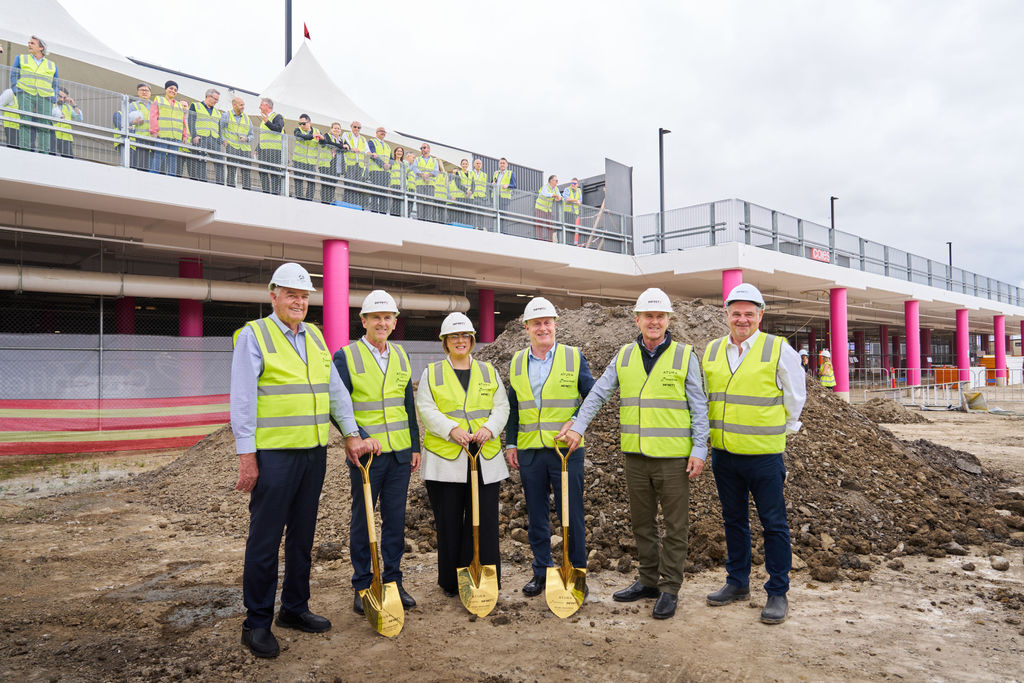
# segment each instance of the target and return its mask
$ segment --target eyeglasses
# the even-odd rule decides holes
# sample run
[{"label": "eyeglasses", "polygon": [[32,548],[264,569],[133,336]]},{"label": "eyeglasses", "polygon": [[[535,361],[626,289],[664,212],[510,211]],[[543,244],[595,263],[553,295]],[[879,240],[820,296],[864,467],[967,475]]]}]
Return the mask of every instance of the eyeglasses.
[{"label": "eyeglasses", "polygon": [[571,183],[572,185],[576,185],[579,183],[576,181],[572,181]]},{"label": "eyeglasses", "polygon": [[422,152],[423,151],[427,150],[430,148],[427,146],[423,146],[420,148]]},{"label": "eyeglasses", "polygon": [[361,129],[361,126],[355,125],[354,125],[350,127],[352,127],[352,129]]},{"label": "eyeglasses", "polygon": [[450,339],[457,340],[472,339],[474,334],[468,333],[453,333],[445,336]]}]

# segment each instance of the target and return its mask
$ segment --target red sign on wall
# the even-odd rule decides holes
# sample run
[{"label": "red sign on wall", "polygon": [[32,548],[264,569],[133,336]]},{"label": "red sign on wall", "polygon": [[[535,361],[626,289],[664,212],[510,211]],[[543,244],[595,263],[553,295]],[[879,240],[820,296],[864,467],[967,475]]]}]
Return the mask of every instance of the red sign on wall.
[{"label": "red sign on wall", "polygon": [[815,248],[812,247],[810,259],[820,261],[826,263],[830,263],[830,254],[828,250],[824,250]]}]

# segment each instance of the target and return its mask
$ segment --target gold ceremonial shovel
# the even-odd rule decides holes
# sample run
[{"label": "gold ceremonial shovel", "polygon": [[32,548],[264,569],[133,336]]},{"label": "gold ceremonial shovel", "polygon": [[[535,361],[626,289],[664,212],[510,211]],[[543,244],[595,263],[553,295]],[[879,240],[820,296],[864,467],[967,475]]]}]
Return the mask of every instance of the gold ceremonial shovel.
[{"label": "gold ceremonial shovel", "polygon": [[586,569],[575,568],[571,565],[568,557],[569,537],[569,503],[567,462],[568,454],[563,454],[556,443],[554,447],[561,460],[561,517],[563,537],[561,566],[547,568],[545,595],[549,608],[557,617],[566,618],[575,613],[584,602],[586,587]]},{"label": "gold ceremonial shovel", "polygon": [[472,441],[466,449],[469,456],[470,466],[473,536],[473,557],[470,566],[457,569],[457,575],[460,599],[468,611],[482,618],[490,613],[496,604],[498,596],[498,582],[495,564],[481,565],[479,557],[479,502],[477,464],[480,445]]},{"label": "gold ceremonial shovel", "polygon": [[372,465],[373,457],[372,453],[365,468],[360,462],[355,463],[361,472],[368,535],[371,551],[373,578],[370,587],[359,592],[366,618],[377,632],[387,637],[393,637],[401,631],[404,623],[404,610],[396,582],[382,584],[379,551],[375,530],[374,509],[368,473],[368,469]]}]

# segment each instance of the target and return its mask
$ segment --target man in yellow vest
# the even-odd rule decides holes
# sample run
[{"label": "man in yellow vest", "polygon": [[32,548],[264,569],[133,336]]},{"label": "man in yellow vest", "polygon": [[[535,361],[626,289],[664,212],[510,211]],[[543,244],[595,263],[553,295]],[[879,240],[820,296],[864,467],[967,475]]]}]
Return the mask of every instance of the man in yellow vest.
[{"label": "man in yellow vest", "polygon": [[182,169],[179,163],[179,153],[180,143],[189,141],[189,131],[187,117],[187,102],[177,99],[178,85],[174,80],[167,80],[165,84],[165,95],[154,98],[153,103],[150,108],[150,135],[155,139],[154,144],[158,148],[153,155],[152,172],[180,176]]},{"label": "man in yellow vest", "polygon": [[293,142],[292,165],[295,171],[294,178],[295,197],[301,199],[312,201],[314,197],[316,184],[315,175],[319,168],[320,152],[320,141],[324,139],[323,134],[317,129],[312,127],[310,117],[304,113],[299,116],[299,126],[293,131]]},{"label": "man in yellow vest", "polygon": [[[528,537],[533,555],[532,578],[521,590],[529,597],[539,595],[545,588],[547,568],[553,566],[550,543],[549,496],[553,492],[559,517],[561,513],[561,462],[554,450],[555,439],[590,391],[594,381],[583,353],[578,348],[556,343],[557,310],[546,298],[536,297],[527,304],[523,316],[524,325],[530,339],[530,346],[515,353],[510,368],[509,396],[510,413],[506,428],[506,459],[509,466],[520,471],[529,520]],[[569,483],[569,558],[574,567],[585,568],[587,563],[584,521],[583,489],[584,448],[570,449],[567,464]]]},{"label": "man in yellow vest", "polygon": [[749,577],[751,566],[751,545],[748,509],[749,496],[753,498],[762,525],[765,565],[770,578],[764,586],[768,597],[760,618],[764,624],[782,624],[788,613],[787,597],[791,559],[790,535],[783,490],[787,472],[783,460],[787,433],[796,433],[802,425],[798,420],[806,399],[806,381],[797,352],[782,338],[757,330],[766,306],[762,295],[752,284],[738,284],[726,298],[725,306],[730,334],[707,343],[702,362],[709,402],[710,438],[712,466],[722,510],[728,556],[726,564],[727,578],[725,586],[705,598],[711,607],[749,599]]},{"label": "man in yellow vest", "polygon": [[579,246],[579,237],[580,215],[582,203],[582,193],[579,183],[578,178],[574,177],[562,193],[563,204],[562,202],[563,220],[566,224],[575,227],[573,241],[574,245]]},{"label": "man in yellow vest", "polygon": [[46,154],[50,152],[51,133],[49,124],[46,120],[37,118],[31,114],[50,116],[56,99],[56,85],[58,81],[58,71],[54,62],[46,58],[46,44],[37,36],[32,36],[27,43],[28,53],[17,56],[10,68],[10,86],[18,100],[20,110],[24,112],[19,130],[20,134],[19,147],[25,150],[34,150]]},{"label": "man in yellow vest", "polygon": [[368,148],[366,139],[361,135],[362,127],[360,121],[353,121],[350,125],[350,131],[343,132],[342,139],[349,149],[343,153],[343,175],[346,180],[343,196],[345,202],[365,208],[369,205],[366,189],[358,184],[366,181],[367,156]]},{"label": "man in yellow vest", "polygon": [[[395,300],[384,290],[373,290],[365,298],[359,315],[366,333],[362,338],[338,350],[332,358],[343,382],[351,394],[360,435],[380,443],[380,451],[368,471],[373,504],[380,502],[381,530],[378,546],[381,554],[383,582],[397,582],[403,607],[414,607],[417,601],[404,589],[400,565],[405,545],[405,518],[407,494],[411,473],[418,469],[420,461],[420,439],[411,381],[412,367],[404,348],[387,340],[396,327],[399,312]],[[353,569],[354,611],[363,615],[363,606],[358,592],[370,586],[372,579],[371,559],[361,475],[355,464],[362,453],[348,452],[352,502],[349,544]]]},{"label": "man in yellow vest", "polygon": [[304,323],[312,287],[308,272],[297,263],[285,263],[276,270],[270,282],[271,316],[248,323],[236,333],[230,384],[231,425],[240,459],[239,475],[236,490],[250,493],[250,523],[243,571],[243,600],[248,613],[242,628],[242,642],[258,657],[277,657],[280,648],[271,630],[278,576],[278,555],[283,533],[287,527],[284,580],[281,593],[281,608],[275,623],[281,627],[316,633],[331,629],[330,621],[308,610],[311,553],[321,490],[326,470],[329,421],[333,419],[346,438],[346,450],[359,454],[380,449],[379,442],[359,437],[350,396],[333,365],[322,334],[314,325]]},{"label": "man in yellow vest", "polygon": [[83,113],[65,88],[59,88],[58,93],[58,99],[52,110],[52,116],[62,120],[53,124],[54,130],[54,149],[57,155],[67,158],[74,158],[74,140],[70,121],[82,122],[83,118]]},{"label": "man in yellow vest", "polygon": [[239,165],[240,185],[243,189],[250,189],[250,171],[249,167],[252,156],[253,127],[250,118],[244,113],[245,103],[241,97],[235,96],[231,100],[232,109],[223,114],[220,124],[220,130],[221,138],[225,141],[226,151],[231,161],[226,170],[226,180],[228,185],[235,186],[236,169]]},{"label": "man in yellow vest", "polygon": [[[130,167],[139,170],[150,171],[152,150],[141,146],[150,144],[149,133],[149,116],[151,104],[151,89],[148,84],[139,82],[137,86],[137,96],[129,101],[127,109],[127,126],[124,123],[122,110],[113,113],[113,126],[118,131],[127,130],[130,141]],[[118,132],[117,139],[122,140],[122,135]]]},{"label": "man in yellow vest", "polygon": [[220,124],[223,114],[216,106],[219,100],[219,91],[210,87],[205,93],[203,102],[191,104],[189,115],[189,126],[192,132],[192,144],[206,151],[200,152],[194,151],[189,172],[191,178],[206,182],[207,178],[205,157],[209,156],[213,163],[216,184],[224,185],[224,164],[216,162],[224,158],[220,155],[221,147]]},{"label": "man in yellow vest", "polygon": [[[470,173],[471,189],[471,203],[475,206],[480,207],[486,213],[488,213],[485,207],[488,207],[487,193],[490,184],[486,172],[482,170],[483,163],[481,159],[477,158],[473,160],[472,169]],[[486,230],[493,229],[493,218],[489,215],[474,214],[472,222],[476,227]]]},{"label": "man in yellow vest", "polygon": [[499,161],[498,169],[492,174],[492,193],[496,192],[499,196],[498,203],[498,209],[506,212],[509,208],[513,192],[517,187],[517,180],[514,171],[508,168],[508,163],[506,158],[502,157]]},{"label": "man in yellow vest", "polygon": [[368,205],[371,211],[378,213],[388,213],[388,198],[386,194],[386,189],[390,181],[391,147],[385,141],[386,129],[381,126],[376,129],[375,137],[367,138],[367,181],[376,187],[372,190],[374,194],[370,195]]},{"label": "man in yellow vest", "polygon": [[263,192],[277,195],[281,194],[282,182],[284,171],[282,164],[282,153],[284,142],[284,118],[273,111],[274,103],[271,98],[262,97],[259,105],[260,121],[258,128],[258,143],[257,154],[261,169],[260,178]]},{"label": "man in yellow vest", "polygon": [[[575,421],[567,424],[557,438],[566,440],[572,449],[579,443],[588,425],[617,388],[620,392],[620,442],[629,497],[631,521],[638,551],[639,577],[632,585],[613,594],[613,601],[631,602],[644,598],[657,598],[652,617],[663,620],[674,616],[688,549],[689,480],[699,477],[704,468],[708,430],[707,405],[700,365],[691,346],[674,340],[668,329],[674,309],[668,296],[656,287],[642,292],[634,308],[635,320],[640,332],[636,340],[622,347],[588,394]],[[660,503],[666,533],[659,541],[657,518]]]},{"label": "man in yellow vest", "polygon": [[442,199],[435,199],[439,175],[446,176],[443,165],[436,157],[431,156],[431,148],[429,144],[423,142],[420,149],[421,155],[411,162],[412,168],[416,177],[416,192],[428,199],[417,202],[419,219],[429,221],[440,221],[443,213],[443,208],[437,204]]}]

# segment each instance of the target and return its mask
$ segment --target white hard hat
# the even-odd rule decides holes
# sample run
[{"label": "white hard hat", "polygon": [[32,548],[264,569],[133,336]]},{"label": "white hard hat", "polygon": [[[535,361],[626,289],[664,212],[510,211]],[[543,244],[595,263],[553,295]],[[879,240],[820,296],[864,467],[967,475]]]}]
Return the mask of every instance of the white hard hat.
[{"label": "white hard hat", "polygon": [[831,358],[831,354],[829,350],[825,349],[820,352],[820,356],[826,358]]},{"label": "white hard hat", "polygon": [[532,319],[549,317],[556,318],[558,317],[557,311],[551,302],[542,297],[535,297],[527,304],[522,318],[524,323]]},{"label": "white hard hat", "polygon": [[271,289],[276,286],[308,291],[312,292],[316,291],[311,282],[311,278],[305,268],[296,263],[285,263],[277,268],[274,273],[268,287]]},{"label": "white hard hat", "polygon": [[445,335],[456,333],[470,333],[475,334],[475,330],[471,321],[466,315],[460,312],[451,312],[442,322],[439,338],[443,339]]},{"label": "white hard hat", "polygon": [[638,298],[634,310],[635,313],[644,312],[659,312],[672,313],[673,310],[671,302],[667,294],[662,290],[658,288],[647,288]]},{"label": "white hard hat", "polygon": [[799,352],[800,357],[801,356],[809,356],[809,351],[805,348],[801,348]]},{"label": "white hard hat", "polygon": [[373,290],[364,298],[360,312],[361,316],[371,313],[382,312],[392,312],[398,315],[399,311],[396,303],[393,297],[384,290]]},{"label": "white hard hat", "polygon": [[765,302],[761,293],[755,286],[747,283],[741,283],[732,289],[726,299],[725,303],[727,306],[731,303],[737,301],[746,301],[751,302],[763,309],[765,306]]}]

